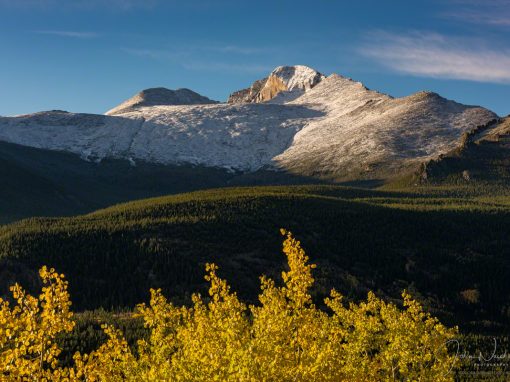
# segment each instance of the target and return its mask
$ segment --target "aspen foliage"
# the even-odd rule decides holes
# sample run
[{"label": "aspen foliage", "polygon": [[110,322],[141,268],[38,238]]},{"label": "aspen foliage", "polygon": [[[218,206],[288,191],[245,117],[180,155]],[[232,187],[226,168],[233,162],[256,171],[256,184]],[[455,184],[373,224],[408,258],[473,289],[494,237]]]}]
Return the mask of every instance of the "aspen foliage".
[{"label": "aspen foliage", "polygon": [[403,292],[404,309],[383,301],[370,292],[365,302],[345,304],[339,292],[333,290],[325,302],[330,311],[319,310],[313,303],[310,290],[314,282],[312,272],[315,267],[291,233],[282,229],[284,237],[283,250],[287,258],[288,269],[282,273],[282,285],[267,277],[261,277],[261,291],[258,304],[248,306],[239,300],[226,281],[218,277],[216,264],[206,264],[206,278],[210,285],[208,296],[193,294],[191,306],[176,306],[167,300],[160,290],[151,290],[150,304],[138,304],[135,314],[141,316],[150,333],[147,339],[139,340],[136,353],[132,353],[121,332],[111,327],[103,327],[109,339],[98,349],[88,354],[75,354],[73,368],[59,367],[58,357],[60,352],[54,340],[57,334],[70,331],[73,327],[67,283],[62,275],[43,267],[39,273],[45,285],[39,298],[29,296],[17,284],[11,289],[16,303],[12,308],[7,301],[0,300],[0,380],[20,380],[119,381],[228,381],[250,382],[267,381],[340,381],[354,382],[367,381],[454,381],[455,356],[449,354],[446,345],[457,333],[457,328],[447,328],[425,311],[407,292]]},{"label": "aspen foliage", "polygon": [[16,284],[10,288],[15,306],[11,307],[8,301],[0,299],[0,380],[21,380],[25,381],[58,380],[71,376],[72,370],[58,367],[58,357],[61,351],[55,341],[57,335],[62,332],[70,332],[74,326],[73,315],[70,309],[71,303],[67,290],[68,284],[63,275],[59,275],[55,270],[42,267],[39,272],[40,277],[44,285],[41,293],[37,298],[27,294],[20,285]]}]

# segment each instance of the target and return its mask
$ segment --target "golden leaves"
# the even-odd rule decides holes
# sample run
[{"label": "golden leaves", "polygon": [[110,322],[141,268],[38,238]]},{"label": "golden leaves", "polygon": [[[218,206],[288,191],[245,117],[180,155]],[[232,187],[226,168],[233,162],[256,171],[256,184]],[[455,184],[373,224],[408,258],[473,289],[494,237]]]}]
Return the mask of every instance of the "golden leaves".
[{"label": "golden leaves", "polygon": [[10,288],[16,304],[11,310],[8,302],[0,299],[0,376],[14,380],[53,380],[69,376],[69,370],[59,368],[57,358],[61,351],[55,343],[56,334],[72,331],[74,324],[70,308],[71,304],[67,290],[68,285],[63,276],[56,273],[54,269],[49,269],[42,267],[39,273],[44,286],[40,295],[36,298],[26,294],[24,290],[17,284]]},{"label": "golden leaves", "polygon": [[54,339],[59,333],[71,331],[74,325],[65,277],[44,266],[40,272],[44,286],[38,299],[26,294],[18,284],[10,288],[16,305],[11,308],[7,301],[0,300],[0,379],[115,381],[234,381],[238,382],[273,381],[384,381],[418,380],[451,381],[454,376],[449,372],[453,365],[453,358],[447,353],[446,342],[456,334],[456,329],[449,329],[427,313],[406,291],[402,294],[405,309],[401,310],[394,305],[383,301],[370,292],[366,301],[344,305],[341,294],[333,290],[325,302],[331,312],[322,311],[314,306],[309,290],[313,284],[312,265],[300,244],[289,231],[281,230],[284,236],[283,251],[287,258],[288,270],[282,273],[283,286],[265,277],[261,278],[260,305],[247,306],[239,300],[226,281],[217,276],[218,266],[207,263],[205,277],[210,285],[208,298],[193,294],[192,306],[175,307],[157,290],[151,290],[150,304],[139,304],[135,314],[142,316],[151,337],[139,341],[136,354],[132,353],[121,332],[107,325],[103,328],[108,338],[100,348],[87,355],[75,354],[73,368],[60,368],[58,361],[59,350]]}]

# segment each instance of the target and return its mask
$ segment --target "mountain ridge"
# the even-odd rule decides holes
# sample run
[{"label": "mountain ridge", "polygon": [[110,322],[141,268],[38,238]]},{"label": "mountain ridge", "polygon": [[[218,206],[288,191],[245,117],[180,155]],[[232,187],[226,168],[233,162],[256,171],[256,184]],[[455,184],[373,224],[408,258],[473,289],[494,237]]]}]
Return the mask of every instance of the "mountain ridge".
[{"label": "mountain ridge", "polygon": [[416,173],[417,181],[422,184],[467,184],[471,183],[480,184],[498,184],[505,185],[510,182],[510,163],[508,159],[510,154],[509,144],[510,136],[510,116],[502,118],[497,118],[464,134],[458,145],[450,151],[424,163]]},{"label": "mountain ridge", "polygon": [[419,92],[406,97],[396,98],[367,88],[360,82],[335,74],[327,76],[305,66],[280,66],[267,77],[275,80],[257,84],[260,88],[252,101],[231,103],[218,103],[187,89],[173,90],[154,88],[142,92],[103,115],[68,113],[58,111],[37,113],[15,117],[0,117],[0,140],[36,148],[70,152],[80,155],[84,160],[99,162],[108,158],[129,160],[135,167],[137,161],[167,165],[187,164],[226,169],[230,171],[252,172],[263,168],[288,171],[296,175],[334,181],[388,179],[413,170],[423,162],[439,156],[453,149],[464,133],[497,117],[495,113],[480,107],[462,105],[431,92]]},{"label": "mountain ridge", "polygon": [[107,115],[111,115],[122,114],[126,112],[133,111],[140,107],[170,105],[212,104],[219,103],[218,101],[214,101],[191,90],[186,88],[181,88],[173,90],[162,87],[156,87],[143,90],[114,108],[104,113]]}]

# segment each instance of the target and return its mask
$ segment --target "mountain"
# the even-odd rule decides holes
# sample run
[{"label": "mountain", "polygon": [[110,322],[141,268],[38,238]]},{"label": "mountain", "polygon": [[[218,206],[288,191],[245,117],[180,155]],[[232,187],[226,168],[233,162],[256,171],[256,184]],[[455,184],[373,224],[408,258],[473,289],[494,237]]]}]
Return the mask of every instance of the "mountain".
[{"label": "mountain", "polygon": [[[482,195],[486,188],[443,186],[452,179],[469,184],[482,177],[505,179],[508,169],[510,122],[483,108],[463,105],[426,91],[398,99],[366,88],[362,83],[336,74],[325,76],[309,67],[279,67],[228,103],[216,103],[191,91],[150,89],[103,115],[49,111],[0,119],[0,224],[27,217],[31,218],[0,226],[0,296],[7,294],[7,286],[18,280],[31,291],[37,288],[37,268],[46,263],[67,275],[76,309],[127,307],[146,300],[149,287],[162,287],[166,295],[189,303],[190,291],[204,290],[203,263],[214,261],[221,266],[221,276],[231,280],[234,289],[253,302],[261,274],[277,277],[282,264],[280,227],[293,230],[314,262],[318,263],[314,295],[322,297],[334,286],[352,300],[364,297],[369,289],[394,302],[403,288],[408,288],[429,310],[450,324],[461,324],[463,328],[507,330],[510,299],[506,291],[510,274],[508,234],[510,195],[506,186]],[[387,189],[371,190],[329,185],[303,186],[305,182],[365,182],[384,185]],[[412,186],[391,191],[392,181],[403,179],[405,174],[414,176]],[[78,216],[51,218],[33,217],[81,214],[133,199],[145,199]],[[288,185],[275,187],[232,187],[261,184]],[[143,198],[180,193],[153,199]]]},{"label": "mountain", "polygon": [[[131,101],[106,115],[77,114],[54,111],[0,119],[0,140],[25,146],[76,153],[86,160],[98,162],[109,158],[129,160],[135,166],[139,161],[164,165],[196,165],[214,168],[224,168],[230,171],[252,172],[262,169],[279,170],[302,176],[331,181],[389,179],[415,170],[420,164],[454,148],[464,133],[497,117],[493,112],[480,107],[466,106],[445,99],[434,93],[422,92],[401,98],[394,98],[368,89],[358,82],[335,74],[325,77],[314,70],[303,66],[276,68],[260,88],[254,101],[267,101],[223,104],[197,104],[197,96],[178,100],[186,105],[150,105],[160,101]],[[161,97],[172,103],[172,97]]]},{"label": "mountain", "polygon": [[114,116],[69,113],[54,111],[0,119],[0,140],[25,146],[76,153],[85,160],[98,162],[107,158],[127,159],[135,165],[137,161],[164,164],[190,164],[225,168],[244,171],[254,171],[271,162],[272,158],[282,152],[289,146],[294,134],[302,128],[310,118],[317,116],[320,112],[301,105],[293,106],[264,104],[231,105],[219,104],[214,105],[152,106]]},{"label": "mountain", "polygon": [[[265,80],[252,85],[253,99],[231,103],[217,103],[188,90],[148,89],[104,115],[73,113],[56,110],[11,117],[0,117],[0,180],[5,186],[0,191],[0,224],[25,217],[64,215],[89,212],[112,204],[141,198],[208,188],[241,185],[294,184],[325,182],[361,182],[370,185],[386,183],[420,171],[422,163],[430,163],[456,149],[463,141],[463,136],[497,118],[491,111],[479,107],[462,105],[429,92],[420,92],[407,97],[396,98],[368,89],[359,82],[334,74],[327,77],[308,67],[277,67]],[[431,163],[429,168],[430,179],[434,179]]]},{"label": "mountain", "polygon": [[456,145],[463,133],[496,118],[496,114],[481,107],[467,106],[445,99],[434,93],[428,92],[420,92],[407,97],[395,98],[369,90],[360,83],[337,75],[331,75],[302,96],[288,103],[289,105],[298,104],[313,104],[315,109],[322,112],[323,116],[312,121],[295,135],[289,149],[272,159],[278,167],[302,175],[331,179],[337,181],[363,179],[390,179],[409,172],[421,163],[448,151]]},{"label": "mountain", "polygon": [[116,107],[106,112],[106,115],[114,115],[136,110],[141,107],[164,105],[183,105],[206,104],[211,104],[218,103],[218,101],[214,101],[191,90],[187,89],[182,89],[172,90],[162,87],[157,88],[152,88],[143,90],[131,98],[125,101]]}]

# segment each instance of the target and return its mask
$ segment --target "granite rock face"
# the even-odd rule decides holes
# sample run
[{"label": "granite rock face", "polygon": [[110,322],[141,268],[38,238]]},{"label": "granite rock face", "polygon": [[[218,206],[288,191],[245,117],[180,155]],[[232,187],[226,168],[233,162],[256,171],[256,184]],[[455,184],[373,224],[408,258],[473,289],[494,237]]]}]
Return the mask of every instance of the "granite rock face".
[{"label": "granite rock face", "polygon": [[231,94],[227,102],[232,104],[243,103],[259,103],[268,101],[272,99],[281,92],[292,91],[304,92],[309,90],[319,83],[325,76],[311,68],[301,65],[295,66],[279,66],[267,77],[256,81],[248,88],[237,91]]},{"label": "granite rock face", "polygon": [[243,103],[251,103],[256,102],[257,95],[264,86],[268,78],[269,77],[264,78],[256,81],[248,88],[237,91],[231,94],[227,102],[232,104]]}]

